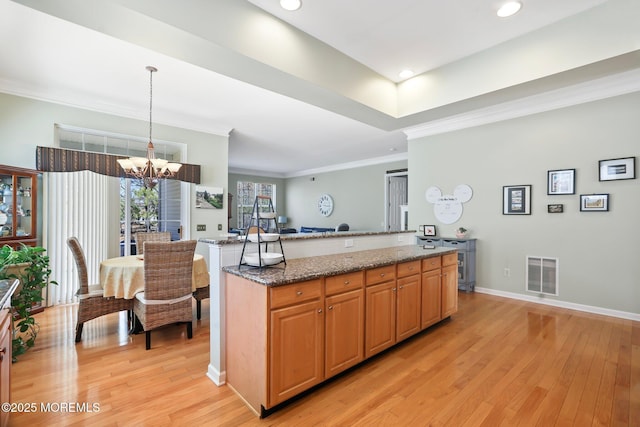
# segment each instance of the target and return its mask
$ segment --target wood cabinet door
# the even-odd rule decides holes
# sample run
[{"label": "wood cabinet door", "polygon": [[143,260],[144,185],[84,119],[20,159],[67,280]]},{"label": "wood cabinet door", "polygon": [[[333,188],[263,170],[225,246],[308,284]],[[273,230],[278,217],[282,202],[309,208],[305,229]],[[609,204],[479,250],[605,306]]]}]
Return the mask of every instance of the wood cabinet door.
[{"label": "wood cabinet door", "polygon": [[457,269],[457,265],[442,266],[442,311],[441,315],[442,319],[446,318],[457,312],[458,306],[458,288]]},{"label": "wood cabinet door", "polygon": [[325,377],[328,378],[357,364],[364,359],[364,289],[356,290],[328,297],[325,301]]},{"label": "wood cabinet door", "polygon": [[270,333],[269,388],[269,407],[281,402],[321,382],[324,378],[323,366],[324,316],[322,303],[320,299],[270,311]]},{"label": "wood cabinet door", "polygon": [[403,340],[420,331],[421,321],[421,309],[420,305],[421,299],[421,290],[420,286],[421,280],[420,274],[415,274],[410,276],[401,278],[397,280],[397,290],[396,301],[397,307],[396,330],[396,342]]},{"label": "wood cabinet door", "polygon": [[424,329],[436,323],[441,320],[441,269],[427,271],[422,274],[421,314],[421,328]]},{"label": "wood cabinet door", "polygon": [[[10,313],[8,309],[2,309],[0,312],[0,402],[5,403],[11,402],[10,397],[11,384],[10,381],[10,375],[12,360],[12,337]],[[8,425],[10,411],[3,411],[0,414],[0,425],[4,427]]]},{"label": "wood cabinet door", "polygon": [[366,288],[365,341],[365,357],[367,358],[395,344],[396,314],[396,285],[395,280],[372,286]]}]

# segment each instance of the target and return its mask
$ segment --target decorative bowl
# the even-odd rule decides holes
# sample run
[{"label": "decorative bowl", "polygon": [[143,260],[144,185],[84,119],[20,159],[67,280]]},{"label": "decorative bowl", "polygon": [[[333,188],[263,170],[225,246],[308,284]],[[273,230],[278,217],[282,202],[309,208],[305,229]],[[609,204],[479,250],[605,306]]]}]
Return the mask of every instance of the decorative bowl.
[{"label": "decorative bowl", "polygon": [[[266,252],[261,254],[262,262],[262,266],[274,265],[279,263],[283,260],[283,255],[279,253],[274,253]],[[257,253],[252,254],[248,254],[244,256],[245,262],[252,266],[260,266],[260,260]]]},{"label": "decorative bowl", "polygon": [[[259,212],[259,218],[264,219],[273,219],[277,216],[276,212]],[[254,216],[255,218],[255,213]]]},{"label": "decorative bowl", "polygon": [[270,242],[277,241],[280,236],[279,234],[275,233],[260,233],[259,235],[256,233],[252,233],[247,235],[248,240],[255,243],[260,241],[263,242]]}]

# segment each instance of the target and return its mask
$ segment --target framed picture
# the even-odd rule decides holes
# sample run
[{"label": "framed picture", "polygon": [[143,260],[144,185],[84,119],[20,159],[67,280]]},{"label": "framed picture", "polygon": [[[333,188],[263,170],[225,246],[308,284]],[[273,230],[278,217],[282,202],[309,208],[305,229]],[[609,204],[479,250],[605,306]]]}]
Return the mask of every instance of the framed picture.
[{"label": "framed picture", "polygon": [[517,185],[513,186],[503,186],[503,215],[529,215],[531,212],[531,185]]},{"label": "framed picture", "polygon": [[609,194],[590,194],[588,195],[580,195],[580,211],[609,211]]},{"label": "framed picture", "polygon": [[194,207],[204,209],[223,209],[223,188],[211,187],[196,186],[196,203]]},{"label": "framed picture", "polygon": [[548,213],[563,213],[563,204],[549,204],[548,207]]},{"label": "framed picture", "polygon": [[436,236],[436,226],[434,225],[424,225],[423,227],[424,229],[423,230],[424,236]]},{"label": "framed picture", "polygon": [[619,159],[599,160],[599,180],[601,181],[635,179],[635,157],[628,157]]},{"label": "framed picture", "polygon": [[549,170],[547,178],[547,195],[554,195],[575,194],[575,169],[566,169],[562,170]]}]

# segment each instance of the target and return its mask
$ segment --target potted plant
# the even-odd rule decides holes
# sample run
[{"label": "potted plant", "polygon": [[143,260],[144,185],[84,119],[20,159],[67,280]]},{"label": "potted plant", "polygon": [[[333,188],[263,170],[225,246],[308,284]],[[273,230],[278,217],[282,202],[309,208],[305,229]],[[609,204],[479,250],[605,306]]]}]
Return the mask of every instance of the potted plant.
[{"label": "potted plant", "polygon": [[464,238],[466,235],[468,231],[466,228],[462,227],[458,227],[455,231],[456,235],[456,237],[460,238]]},{"label": "potted plant", "polygon": [[16,357],[24,353],[34,345],[37,334],[39,330],[39,326],[31,314],[31,310],[33,306],[43,301],[42,291],[49,283],[57,285],[57,282],[48,280],[51,273],[49,265],[49,258],[45,253],[45,249],[41,247],[33,247],[22,244],[18,250],[6,245],[0,249],[0,278],[16,278],[20,280],[20,284],[12,298],[12,304],[14,324],[12,341],[13,361],[16,362]]}]

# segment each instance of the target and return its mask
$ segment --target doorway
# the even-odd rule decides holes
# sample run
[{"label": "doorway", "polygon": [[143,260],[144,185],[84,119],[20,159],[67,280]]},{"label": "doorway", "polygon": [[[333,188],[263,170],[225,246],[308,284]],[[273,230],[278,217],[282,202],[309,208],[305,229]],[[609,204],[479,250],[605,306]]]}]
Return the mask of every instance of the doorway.
[{"label": "doorway", "polygon": [[406,229],[408,222],[408,172],[406,169],[397,171],[388,171],[385,175],[385,229],[388,231],[401,231],[404,225]]}]

